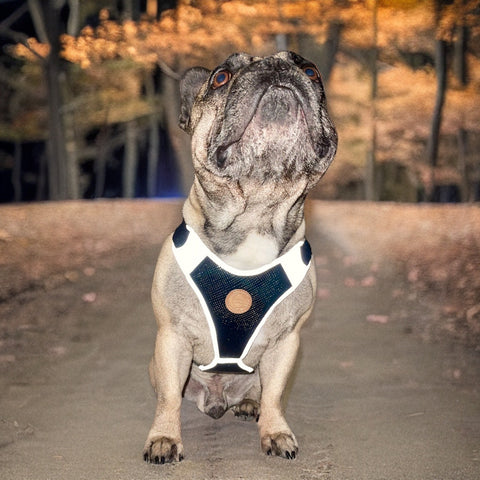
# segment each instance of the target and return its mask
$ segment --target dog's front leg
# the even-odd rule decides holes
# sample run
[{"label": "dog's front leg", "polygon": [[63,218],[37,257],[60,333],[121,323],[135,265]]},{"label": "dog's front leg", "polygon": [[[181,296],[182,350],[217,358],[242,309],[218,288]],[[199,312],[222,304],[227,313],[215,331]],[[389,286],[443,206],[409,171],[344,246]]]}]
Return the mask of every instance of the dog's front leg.
[{"label": "dog's front leg", "polygon": [[146,441],[144,451],[144,461],[159,464],[183,460],[183,446],[181,436],[180,413],[182,398],[182,391],[188,377],[192,360],[191,348],[182,336],[176,334],[170,327],[160,328],[157,334],[154,354],[150,366],[150,375],[152,383],[157,395],[157,405],[154,420]]},{"label": "dog's front leg", "polygon": [[268,455],[277,455],[289,459],[294,459],[298,451],[297,442],[283,415],[281,404],[281,399],[290,373],[294,365],[299,345],[298,331],[294,331],[284,338],[273,348],[265,352],[260,363],[260,377],[262,388],[260,411],[260,416],[258,421],[262,451]]}]

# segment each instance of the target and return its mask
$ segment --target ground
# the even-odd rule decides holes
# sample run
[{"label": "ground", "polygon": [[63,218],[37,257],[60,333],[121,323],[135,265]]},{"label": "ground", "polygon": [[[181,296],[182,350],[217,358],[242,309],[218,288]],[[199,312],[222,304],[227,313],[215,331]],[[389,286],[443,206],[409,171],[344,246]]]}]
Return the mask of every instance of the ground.
[{"label": "ground", "polygon": [[183,404],[183,430],[186,458],[182,464],[158,467],[142,463],[142,447],[154,414],[154,398],[147,376],[147,364],[153,348],[155,326],[148,296],[154,265],[161,241],[180,221],[180,202],[149,201],[101,201],[5,206],[0,208],[0,468],[3,479],[73,479],[190,478],[194,479],[289,478],[344,480],[449,479],[475,480],[480,477],[480,244],[480,208],[473,206],[422,206],[389,204],[310,202],[307,209],[309,239],[313,247],[319,280],[317,306],[302,334],[302,350],[286,401],[287,417],[299,440],[301,454],[294,462],[262,456],[255,424],[237,421],[229,414],[217,422],[203,415],[189,402]]}]

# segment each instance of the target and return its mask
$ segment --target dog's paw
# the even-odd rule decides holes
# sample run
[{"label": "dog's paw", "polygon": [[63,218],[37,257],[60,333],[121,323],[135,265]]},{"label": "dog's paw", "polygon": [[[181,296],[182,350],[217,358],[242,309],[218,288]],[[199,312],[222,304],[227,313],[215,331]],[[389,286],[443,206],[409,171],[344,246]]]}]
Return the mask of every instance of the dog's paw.
[{"label": "dog's paw", "polygon": [[249,421],[254,419],[258,421],[259,411],[259,406],[258,402],[249,399],[245,399],[239,404],[231,408],[235,416],[243,420]]},{"label": "dog's paw", "polygon": [[269,434],[262,437],[261,444],[263,452],[267,455],[274,455],[289,459],[296,459],[298,452],[298,448],[296,440],[292,433],[278,433],[276,434]]},{"label": "dog's paw", "polygon": [[145,462],[156,464],[162,464],[182,461],[184,457],[183,452],[183,446],[180,442],[176,442],[172,439],[167,437],[159,437],[148,442],[144,449],[143,456]]}]

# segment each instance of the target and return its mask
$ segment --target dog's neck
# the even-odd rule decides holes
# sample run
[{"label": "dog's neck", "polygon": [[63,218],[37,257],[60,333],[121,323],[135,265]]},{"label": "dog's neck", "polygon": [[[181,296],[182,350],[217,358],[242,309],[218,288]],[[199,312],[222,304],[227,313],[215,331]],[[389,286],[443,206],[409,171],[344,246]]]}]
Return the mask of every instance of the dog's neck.
[{"label": "dog's neck", "polygon": [[207,191],[197,177],[185,203],[183,213],[185,220],[197,233],[206,245],[228,264],[238,268],[256,268],[267,264],[288,250],[305,237],[304,206],[305,192],[295,184],[295,194],[290,193],[287,186],[252,185],[249,181],[248,186],[242,187],[239,183],[227,182],[217,182]]}]

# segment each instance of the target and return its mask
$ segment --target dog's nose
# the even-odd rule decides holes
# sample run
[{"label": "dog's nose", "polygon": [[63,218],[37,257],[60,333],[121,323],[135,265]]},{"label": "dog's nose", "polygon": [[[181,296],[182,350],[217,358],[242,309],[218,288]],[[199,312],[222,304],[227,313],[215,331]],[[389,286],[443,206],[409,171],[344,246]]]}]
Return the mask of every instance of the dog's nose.
[{"label": "dog's nose", "polygon": [[297,118],[298,102],[292,90],[281,86],[272,85],[265,93],[260,102],[257,109],[261,119],[267,123],[273,123],[282,124],[292,122]]},{"label": "dog's nose", "polygon": [[226,410],[224,406],[222,405],[214,405],[207,410],[206,408],[205,413],[209,416],[214,419],[218,419],[222,417],[225,414]]},{"label": "dog's nose", "polygon": [[210,391],[204,401],[204,412],[211,417],[215,419],[219,419],[224,415],[227,410],[227,403],[223,397],[221,392],[215,391]]}]

